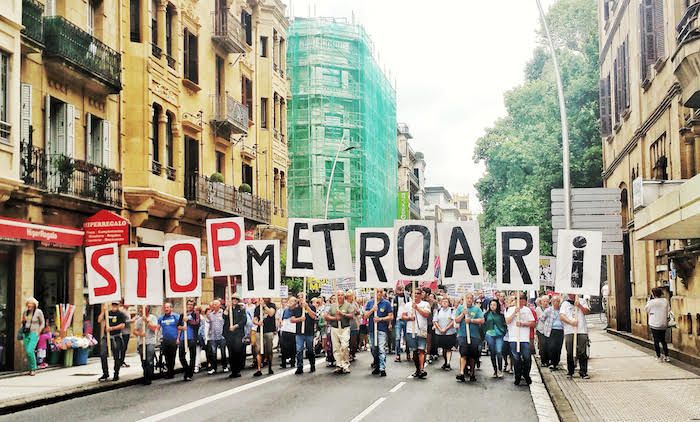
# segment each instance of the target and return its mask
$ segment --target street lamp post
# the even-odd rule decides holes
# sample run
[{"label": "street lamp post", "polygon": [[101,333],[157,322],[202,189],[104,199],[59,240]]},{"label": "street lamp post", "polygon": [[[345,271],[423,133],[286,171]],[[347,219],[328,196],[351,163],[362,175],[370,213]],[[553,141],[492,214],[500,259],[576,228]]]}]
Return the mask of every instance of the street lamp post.
[{"label": "street lamp post", "polygon": [[348,146],[343,148],[345,145],[342,139],[339,143],[333,163],[328,184],[325,205],[324,219],[328,219],[328,213],[330,194],[332,186],[336,165],[339,158],[339,153],[350,151],[357,148],[357,146]]}]

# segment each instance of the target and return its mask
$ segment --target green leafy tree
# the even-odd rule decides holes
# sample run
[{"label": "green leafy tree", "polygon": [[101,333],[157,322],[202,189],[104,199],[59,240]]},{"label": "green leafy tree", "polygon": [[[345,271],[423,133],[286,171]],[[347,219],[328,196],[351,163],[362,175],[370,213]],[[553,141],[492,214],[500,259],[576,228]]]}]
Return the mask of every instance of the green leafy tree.
[{"label": "green leafy tree", "polygon": [[[539,44],[525,68],[525,82],[505,94],[506,116],[496,121],[477,142],[473,160],[485,162],[486,172],[476,185],[483,212],[481,221],[485,269],[495,274],[496,255],[495,236],[497,226],[534,225],[540,227],[541,254],[551,254],[551,212],[550,189],[562,187],[562,166],[561,129],[556,84],[550,52],[542,29],[539,29]],[[576,187],[601,187],[602,155],[599,131],[598,92],[598,44],[596,3],[589,0],[560,0],[548,10],[547,19],[560,63],[569,123],[572,185]]]}]

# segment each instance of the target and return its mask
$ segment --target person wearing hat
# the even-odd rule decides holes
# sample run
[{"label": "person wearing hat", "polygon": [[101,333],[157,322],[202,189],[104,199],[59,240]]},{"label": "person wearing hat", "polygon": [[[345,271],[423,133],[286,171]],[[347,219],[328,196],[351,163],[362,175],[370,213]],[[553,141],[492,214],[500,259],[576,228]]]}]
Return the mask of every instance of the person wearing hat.
[{"label": "person wearing hat", "polygon": [[[106,330],[110,332],[111,349],[114,360],[114,374],[112,381],[119,381],[119,371],[122,365],[124,358],[124,350],[121,331],[125,326],[125,321],[124,314],[119,310],[120,302],[116,301],[111,303],[111,308],[107,315],[107,321]],[[103,374],[97,381],[105,381],[109,379],[109,372],[107,360],[108,356],[107,337],[105,332],[102,337],[100,355]],[[104,307],[98,317],[98,323],[102,323],[105,318]]]},{"label": "person wearing hat", "polygon": [[39,336],[45,325],[45,319],[42,310],[38,308],[38,301],[33,297],[26,298],[26,309],[22,316],[20,331],[18,336],[23,342],[25,353],[27,357],[29,369],[29,375],[34,377],[37,366],[35,351],[39,338]]},{"label": "person wearing hat", "polygon": [[231,306],[224,311],[224,336],[228,351],[229,364],[231,371],[229,378],[237,378],[241,376],[240,372],[245,366],[245,346],[243,342],[246,327],[248,320],[246,309],[240,305],[240,298],[235,292],[231,297]]}]

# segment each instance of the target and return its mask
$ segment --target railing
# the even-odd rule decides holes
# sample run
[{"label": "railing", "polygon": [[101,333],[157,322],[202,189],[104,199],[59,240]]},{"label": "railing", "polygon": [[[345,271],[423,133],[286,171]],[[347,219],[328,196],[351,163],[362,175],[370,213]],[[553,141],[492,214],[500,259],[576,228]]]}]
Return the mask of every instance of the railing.
[{"label": "railing", "polygon": [[102,80],[107,84],[117,89],[121,89],[121,58],[120,54],[61,16],[44,17],[45,54],[49,56],[57,56],[65,60]]},{"label": "railing", "polygon": [[122,174],[112,169],[80,160],[61,154],[46,154],[43,149],[21,143],[21,156],[22,178],[25,183],[46,190],[50,193],[75,196],[93,200],[115,206],[121,206],[122,182]]},{"label": "railing", "polygon": [[419,179],[415,174],[413,171],[409,171],[409,178],[412,183],[417,187],[419,187],[420,186]]},{"label": "railing", "polygon": [[152,50],[152,55],[157,58],[160,59],[162,56],[162,50],[159,46],[154,43],[151,44]]},{"label": "railing", "polygon": [[162,165],[160,162],[153,160],[151,162],[151,172],[154,174],[159,176],[162,175]]},{"label": "railing", "polygon": [[230,53],[245,53],[246,49],[245,34],[245,30],[236,16],[227,9],[221,9],[212,13],[214,28],[214,33],[212,37],[213,41],[217,42],[223,49]]},{"label": "railing", "polygon": [[11,125],[8,123],[0,120],[0,140],[1,140],[5,142],[9,142],[9,140],[11,132]]},{"label": "railing", "polygon": [[676,25],[677,35],[677,43],[679,47],[683,44],[691,41],[700,37],[700,30],[698,21],[700,10],[700,3],[695,3],[687,8],[677,26]]},{"label": "railing", "polygon": [[22,24],[24,27],[21,32],[23,34],[28,38],[40,44],[44,44],[44,35],[42,18],[44,11],[44,6],[36,0],[22,0]]},{"label": "railing", "polygon": [[198,175],[198,173],[189,173],[186,178],[185,195],[187,199],[199,205],[217,210],[228,214],[240,216],[260,222],[265,223],[269,223],[271,218],[271,207],[270,202],[252,194],[239,191],[232,186],[223,183],[210,181],[208,177]]},{"label": "railing", "polygon": [[172,167],[168,166],[166,168],[166,175],[169,180],[174,181],[176,178],[176,169]]},{"label": "railing", "polygon": [[176,62],[175,58],[169,55],[166,55],[167,62],[169,67],[175,70]]},{"label": "railing", "polygon": [[417,218],[420,217],[420,208],[418,204],[412,201],[409,201],[409,209],[413,216]]},{"label": "railing", "polygon": [[231,95],[227,95],[218,102],[219,106],[214,120],[219,125],[225,124],[224,125],[229,126],[226,130],[236,133],[248,133],[248,107],[237,101]]}]

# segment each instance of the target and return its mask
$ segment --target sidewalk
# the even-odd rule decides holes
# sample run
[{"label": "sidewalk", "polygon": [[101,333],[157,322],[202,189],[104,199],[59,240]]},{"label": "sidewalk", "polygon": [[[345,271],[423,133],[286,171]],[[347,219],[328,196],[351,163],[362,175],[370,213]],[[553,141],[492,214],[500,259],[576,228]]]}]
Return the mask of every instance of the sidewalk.
[{"label": "sidewalk", "polygon": [[[122,368],[120,372],[120,380],[116,382],[109,381],[101,382],[96,381],[102,374],[101,366],[99,358],[93,358],[89,360],[87,365],[45,370],[39,370],[35,376],[21,375],[0,379],[0,415],[22,409],[73,397],[113,389],[140,382],[143,374],[139,355],[134,354],[127,356],[125,360],[130,366],[129,368]],[[110,370],[110,375],[112,375],[113,360],[109,358]]]},{"label": "sidewalk", "polygon": [[590,380],[582,380],[576,375],[572,380],[566,379],[566,351],[562,351],[561,365],[565,370],[552,372],[545,368],[541,369],[543,379],[562,421],[684,421],[700,419],[700,371],[684,364],[656,362],[654,352],[605,332],[597,314],[588,317],[591,356],[589,362]]}]

